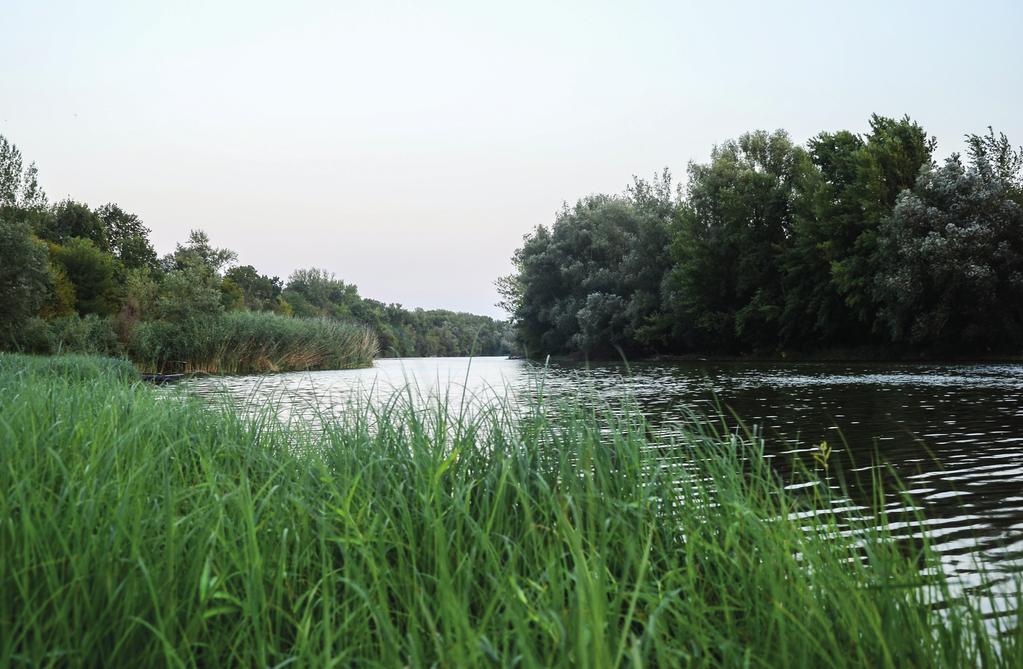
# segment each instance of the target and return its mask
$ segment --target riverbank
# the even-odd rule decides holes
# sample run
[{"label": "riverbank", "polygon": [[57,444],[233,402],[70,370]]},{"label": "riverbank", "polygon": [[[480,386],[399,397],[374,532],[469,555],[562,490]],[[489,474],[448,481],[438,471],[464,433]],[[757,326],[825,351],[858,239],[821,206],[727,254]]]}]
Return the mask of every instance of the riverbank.
[{"label": "riverbank", "polygon": [[942,570],[925,534],[913,542],[894,540],[885,515],[865,508],[858,522],[842,526],[827,511],[836,494],[814,472],[802,470],[784,483],[772,472],[757,444],[718,435],[694,424],[655,439],[639,417],[536,404],[522,416],[497,409],[457,420],[457,411],[413,411],[398,400],[382,407],[353,407],[315,432],[281,425],[269,412],[252,419],[134,383],[131,364],[98,359],[0,355],[0,515],[6,522],[0,537],[0,665],[299,665],[466,666],[520,664],[524,666],[1020,666],[1023,644],[1014,616],[985,618],[985,611],[1006,606],[982,593],[964,599]]},{"label": "riverbank", "polygon": [[702,362],[715,363],[740,362],[745,363],[905,363],[937,364],[954,363],[1023,363],[1022,351],[983,354],[973,353],[966,354],[910,349],[901,350],[886,348],[832,348],[809,351],[789,351],[755,352],[740,354],[702,353],[674,354],[651,354],[628,356],[617,355],[601,356],[588,356],[582,353],[550,356],[550,361],[576,364],[588,361],[606,363],[622,362],[633,363],[639,362],[692,363]]},{"label": "riverbank", "polygon": [[239,311],[173,320],[126,322],[112,318],[74,316],[49,320],[31,319],[17,338],[16,349],[33,354],[79,354],[129,358],[143,374],[201,373],[208,374],[240,374],[370,367],[379,352],[378,338],[370,329],[357,323],[323,318],[286,317],[266,312]]}]

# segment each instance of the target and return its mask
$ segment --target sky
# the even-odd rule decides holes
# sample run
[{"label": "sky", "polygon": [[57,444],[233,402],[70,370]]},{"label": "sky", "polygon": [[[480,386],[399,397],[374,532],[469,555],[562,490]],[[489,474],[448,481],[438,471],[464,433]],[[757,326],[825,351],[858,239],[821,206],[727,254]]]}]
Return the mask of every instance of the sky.
[{"label": "sky", "polygon": [[992,127],[1023,144],[1023,61],[1019,49],[1023,3],[1006,1],[768,2],[492,2],[201,1],[0,0],[0,131],[36,164],[51,202],[70,197],[95,206],[114,201],[143,219],[159,252],[167,253],[196,227],[264,273],[285,278],[296,268],[321,267],[358,286],[361,295],[410,307],[445,308],[501,316],[493,280],[512,271],[510,256],[534,226],[551,223],[562,204],[596,192],[620,193],[636,175],[647,177],[667,166],[681,178],[689,161],[706,161],[713,145],[749,130],[784,128],[800,143],[822,130],[866,131],[870,114],[909,115],[939,140],[940,156],[962,149],[962,134]]}]

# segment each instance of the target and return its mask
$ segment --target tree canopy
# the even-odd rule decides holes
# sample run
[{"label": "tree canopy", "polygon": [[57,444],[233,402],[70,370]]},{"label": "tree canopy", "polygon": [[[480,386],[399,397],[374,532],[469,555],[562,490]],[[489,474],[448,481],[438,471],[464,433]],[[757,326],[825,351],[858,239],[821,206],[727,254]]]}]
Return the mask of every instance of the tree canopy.
[{"label": "tree canopy", "polygon": [[150,239],[150,231],[139,216],[111,202],[95,208],[70,198],[49,207],[34,164],[25,165],[19,148],[0,135],[0,348],[46,351],[48,338],[63,346],[70,341],[97,339],[97,352],[112,351],[111,339],[127,347],[141,321],[177,326],[225,317],[226,312],[247,311],[338,320],[368,326],[376,336],[383,355],[422,356],[509,353],[511,340],[506,323],[483,316],[440,310],[407,309],[360,296],[357,287],[320,268],[298,269],[286,280],[260,273],[254,265],[238,265],[235,251],[215,245],[206,232],[194,229],[171,253],[159,258]]},{"label": "tree canopy", "polygon": [[864,135],[846,131],[822,132],[800,147],[783,131],[753,131],[713,147],[709,162],[689,164],[685,186],[672,193],[667,171],[649,183],[639,179],[621,195],[592,195],[561,211],[550,226],[537,226],[512,257],[516,272],[498,282],[503,305],[511,312],[519,341],[529,354],[769,353],[862,347],[892,351],[1017,352],[1023,342],[1020,248],[1023,243],[1023,223],[1020,219],[1022,154],[1002,134],[967,135],[968,163],[955,155],[939,167],[931,159],[937,143],[916,121],[872,115]]}]

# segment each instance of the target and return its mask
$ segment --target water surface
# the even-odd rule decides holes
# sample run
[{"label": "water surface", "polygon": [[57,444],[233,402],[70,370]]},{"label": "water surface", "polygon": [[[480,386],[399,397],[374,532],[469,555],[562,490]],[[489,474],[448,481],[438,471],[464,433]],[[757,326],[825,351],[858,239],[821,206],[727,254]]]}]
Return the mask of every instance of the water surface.
[{"label": "water surface", "polygon": [[[728,422],[731,429],[755,429],[764,437],[767,450],[780,463],[810,452],[824,439],[836,450],[832,457],[849,476],[860,472],[869,482],[871,467],[882,462],[900,476],[926,515],[930,533],[948,571],[968,582],[977,580],[977,569],[994,570],[1005,585],[1023,565],[1023,365],[844,364],[826,363],[657,363],[535,366],[523,361],[500,358],[422,358],[377,361],[372,369],[194,379],[185,384],[190,391],[227,395],[240,406],[259,407],[272,399],[285,417],[314,420],[317,414],[338,410],[355,397],[383,403],[400,390],[415,398],[443,396],[453,408],[536,392],[538,374],[547,395],[588,395],[615,404],[630,395],[658,429],[667,429],[693,412],[735,414]],[[909,536],[916,532],[903,500],[889,492],[886,499],[896,527]],[[852,492],[865,498],[872,492],[861,488]]]}]

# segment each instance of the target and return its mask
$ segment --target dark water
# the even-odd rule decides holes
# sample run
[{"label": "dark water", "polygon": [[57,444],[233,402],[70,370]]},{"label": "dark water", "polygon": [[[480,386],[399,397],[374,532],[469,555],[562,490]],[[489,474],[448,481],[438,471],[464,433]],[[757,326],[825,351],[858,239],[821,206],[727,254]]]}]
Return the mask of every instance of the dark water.
[{"label": "dark water", "polygon": [[[872,465],[883,462],[902,480],[927,519],[928,530],[948,572],[957,575],[966,586],[979,579],[977,570],[984,569],[1008,587],[1014,574],[1023,569],[1023,365],[931,365],[716,363],[640,363],[632,365],[550,366],[544,370],[520,361],[497,358],[379,360],[373,369],[195,380],[187,386],[200,393],[225,392],[242,404],[258,407],[272,398],[284,413],[300,418],[336,409],[357,396],[385,402],[398,389],[412,386],[416,396],[445,395],[452,406],[533,392],[539,374],[549,395],[572,394],[583,389],[613,403],[629,394],[656,425],[666,430],[693,411],[716,414],[720,410],[741,418],[747,430],[756,428],[765,440],[767,450],[780,462],[807,455],[824,439],[834,448],[833,459],[850,478],[860,474],[869,482]],[[902,498],[891,492],[885,497],[895,528],[910,537],[919,529]],[[852,497],[871,495],[862,486]],[[743,430],[732,417],[731,429]]]}]

